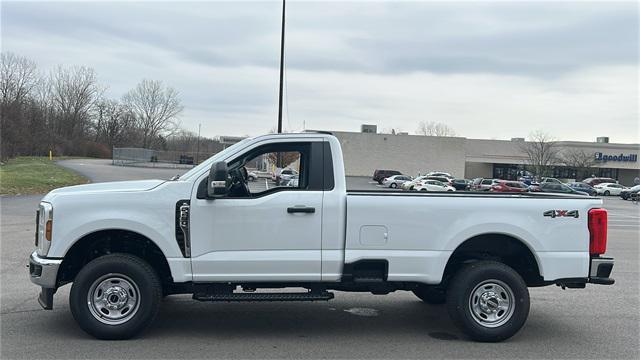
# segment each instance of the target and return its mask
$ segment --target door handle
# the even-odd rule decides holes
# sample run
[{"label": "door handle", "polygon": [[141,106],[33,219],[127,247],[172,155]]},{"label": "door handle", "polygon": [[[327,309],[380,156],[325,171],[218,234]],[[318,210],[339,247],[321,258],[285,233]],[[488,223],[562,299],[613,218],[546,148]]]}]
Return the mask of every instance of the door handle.
[{"label": "door handle", "polygon": [[287,213],[315,213],[315,208],[313,207],[299,206],[296,206],[292,207],[288,207],[287,209]]}]

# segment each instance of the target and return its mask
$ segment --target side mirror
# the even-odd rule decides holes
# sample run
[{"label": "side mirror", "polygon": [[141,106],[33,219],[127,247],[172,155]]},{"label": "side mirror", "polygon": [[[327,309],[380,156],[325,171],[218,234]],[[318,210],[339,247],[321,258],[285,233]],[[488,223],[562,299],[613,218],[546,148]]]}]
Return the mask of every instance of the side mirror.
[{"label": "side mirror", "polygon": [[226,162],[220,161],[212,164],[207,182],[207,197],[211,199],[221,198],[226,196],[229,188],[228,174],[228,170]]}]

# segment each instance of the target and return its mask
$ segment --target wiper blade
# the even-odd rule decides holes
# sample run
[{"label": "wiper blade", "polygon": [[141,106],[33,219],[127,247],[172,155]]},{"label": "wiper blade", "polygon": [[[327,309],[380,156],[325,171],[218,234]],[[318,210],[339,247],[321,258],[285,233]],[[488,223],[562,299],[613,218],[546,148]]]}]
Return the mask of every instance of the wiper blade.
[{"label": "wiper blade", "polygon": [[174,181],[179,179],[180,178],[180,174],[177,174],[171,178],[170,181]]}]

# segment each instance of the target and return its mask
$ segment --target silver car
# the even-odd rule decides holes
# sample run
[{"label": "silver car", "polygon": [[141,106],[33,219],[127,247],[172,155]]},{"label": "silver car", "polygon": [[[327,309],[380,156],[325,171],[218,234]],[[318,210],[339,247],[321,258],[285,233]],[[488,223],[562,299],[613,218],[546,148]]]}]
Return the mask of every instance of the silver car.
[{"label": "silver car", "polygon": [[403,184],[404,183],[412,180],[413,179],[409,176],[403,175],[396,175],[383,179],[382,185],[386,187],[393,188],[397,188]]}]

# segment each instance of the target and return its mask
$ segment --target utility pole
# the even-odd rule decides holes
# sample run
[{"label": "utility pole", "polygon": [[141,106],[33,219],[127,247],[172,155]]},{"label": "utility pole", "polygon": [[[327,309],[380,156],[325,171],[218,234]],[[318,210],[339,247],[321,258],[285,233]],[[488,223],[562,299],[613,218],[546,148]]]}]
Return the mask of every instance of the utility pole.
[{"label": "utility pole", "polygon": [[277,133],[282,133],[282,118],[283,96],[283,82],[284,60],[284,52],[285,30],[285,13],[286,1],[284,0],[282,2],[282,20],[280,52],[280,63],[279,86],[279,99],[278,118],[278,122]]}]

